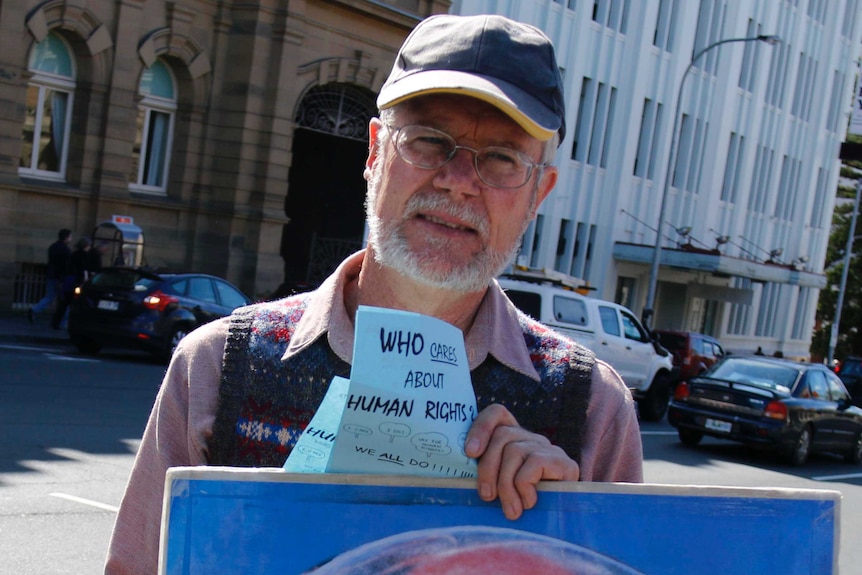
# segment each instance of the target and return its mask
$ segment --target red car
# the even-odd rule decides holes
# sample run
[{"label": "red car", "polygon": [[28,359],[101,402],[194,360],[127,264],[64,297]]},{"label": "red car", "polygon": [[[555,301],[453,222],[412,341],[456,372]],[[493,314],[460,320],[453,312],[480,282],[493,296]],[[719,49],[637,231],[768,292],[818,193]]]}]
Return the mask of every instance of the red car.
[{"label": "red car", "polygon": [[660,344],[672,354],[674,366],[679,367],[679,381],[685,381],[701,374],[720,359],[726,355],[725,351],[717,339],[711,336],[699,333],[667,330],[654,330],[654,334],[658,337]]}]

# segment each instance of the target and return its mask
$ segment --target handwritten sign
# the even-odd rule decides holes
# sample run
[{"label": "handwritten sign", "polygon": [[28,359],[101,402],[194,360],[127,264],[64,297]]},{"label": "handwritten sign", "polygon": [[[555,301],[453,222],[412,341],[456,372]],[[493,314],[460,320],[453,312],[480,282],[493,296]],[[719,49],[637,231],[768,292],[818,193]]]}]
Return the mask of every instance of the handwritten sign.
[{"label": "handwritten sign", "polygon": [[476,472],[476,462],[463,453],[466,434],[476,414],[476,406],[462,333],[459,329],[439,319],[404,311],[360,306],[356,317],[354,359],[346,402],[327,471],[334,472],[390,473],[458,477],[474,477]]},{"label": "handwritten sign", "polygon": [[356,318],[353,364],[349,381],[335,377],[320,407],[289,456],[284,469],[291,472],[384,473],[454,477],[475,477],[477,462],[465,455],[464,448],[467,432],[477,412],[462,333],[459,329],[441,320],[420,314],[388,309],[360,306]]}]

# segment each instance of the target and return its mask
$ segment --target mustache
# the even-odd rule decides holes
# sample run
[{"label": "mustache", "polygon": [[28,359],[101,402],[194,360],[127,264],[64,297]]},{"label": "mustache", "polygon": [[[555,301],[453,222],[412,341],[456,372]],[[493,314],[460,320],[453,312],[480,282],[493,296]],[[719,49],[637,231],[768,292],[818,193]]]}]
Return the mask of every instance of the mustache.
[{"label": "mustache", "polygon": [[487,216],[483,210],[476,209],[475,205],[463,203],[455,203],[450,200],[447,194],[430,192],[417,192],[411,196],[406,205],[405,219],[409,218],[426,211],[441,213],[456,219],[477,231],[481,238],[487,237],[489,232],[489,224]]}]

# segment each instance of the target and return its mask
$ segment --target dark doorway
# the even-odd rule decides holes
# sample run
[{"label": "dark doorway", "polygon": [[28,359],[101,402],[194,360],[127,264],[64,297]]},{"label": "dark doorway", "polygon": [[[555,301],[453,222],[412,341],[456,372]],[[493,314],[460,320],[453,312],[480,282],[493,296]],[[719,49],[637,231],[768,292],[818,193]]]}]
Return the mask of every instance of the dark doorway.
[{"label": "dark doorway", "polygon": [[374,94],[365,88],[343,83],[332,83],[312,87],[303,98],[297,111],[296,124],[292,145],[293,153],[285,211],[290,220],[284,227],[281,248],[285,269],[284,282],[280,291],[288,293],[310,289],[318,286],[346,256],[360,248],[364,231],[364,202],[366,187],[363,172],[367,155],[369,119],[377,113]]},{"label": "dark doorway", "polygon": [[291,222],[284,226],[281,251],[285,267],[285,289],[295,291],[317,286],[340,262],[345,255],[360,248],[364,231],[364,200],[366,187],[363,172],[367,151],[367,144],[356,140],[348,139],[306,129],[296,129],[293,142],[294,156],[289,175],[289,187],[284,210]]}]

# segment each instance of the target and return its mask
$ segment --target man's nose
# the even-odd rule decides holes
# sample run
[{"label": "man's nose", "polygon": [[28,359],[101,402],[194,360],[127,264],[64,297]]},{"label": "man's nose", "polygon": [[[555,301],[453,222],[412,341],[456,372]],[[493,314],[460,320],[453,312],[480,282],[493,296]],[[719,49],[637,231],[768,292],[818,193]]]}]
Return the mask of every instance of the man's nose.
[{"label": "man's nose", "polygon": [[469,148],[459,146],[450,160],[439,169],[438,178],[441,186],[452,191],[459,191],[467,195],[478,195],[481,181],[476,170],[475,152]]}]

